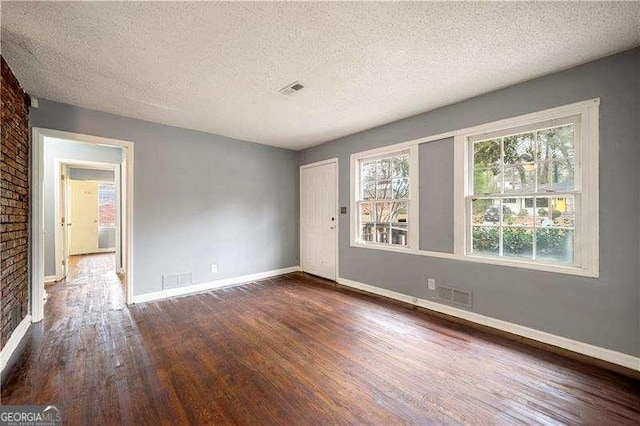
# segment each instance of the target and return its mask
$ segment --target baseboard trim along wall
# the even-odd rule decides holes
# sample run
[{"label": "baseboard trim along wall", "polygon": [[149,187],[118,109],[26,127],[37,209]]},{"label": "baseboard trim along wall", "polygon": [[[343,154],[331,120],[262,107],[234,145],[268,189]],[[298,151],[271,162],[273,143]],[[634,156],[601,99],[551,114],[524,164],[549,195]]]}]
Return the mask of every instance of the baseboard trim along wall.
[{"label": "baseboard trim along wall", "polygon": [[31,315],[27,315],[14,330],[9,339],[5,345],[0,353],[0,371],[4,371],[4,369],[9,361],[11,357],[28,331],[31,324]]},{"label": "baseboard trim along wall", "polygon": [[254,281],[273,277],[299,271],[299,266],[290,267],[253,274],[207,282],[184,287],[173,288],[151,293],[147,293],[133,296],[133,303],[141,303],[179,296],[215,289],[248,283]]},{"label": "baseboard trim along wall", "polygon": [[51,275],[49,276],[45,276],[44,278],[44,282],[47,283],[55,282],[57,277],[55,275]]},{"label": "baseboard trim along wall", "polygon": [[636,371],[640,371],[640,358],[608,349],[523,326],[497,319],[473,312],[414,297],[393,291],[339,277],[336,282],[341,285],[403,302],[409,304],[485,326],[530,339],[614,364]]}]

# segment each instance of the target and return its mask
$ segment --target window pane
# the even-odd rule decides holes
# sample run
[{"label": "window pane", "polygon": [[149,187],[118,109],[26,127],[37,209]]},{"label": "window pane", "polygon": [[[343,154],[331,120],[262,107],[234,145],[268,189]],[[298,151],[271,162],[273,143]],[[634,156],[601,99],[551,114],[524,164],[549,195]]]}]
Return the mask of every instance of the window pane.
[{"label": "window pane", "polygon": [[575,157],[574,142],[574,124],[570,124],[564,126],[541,130],[537,132],[538,161],[543,162],[562,160]]},{"label": "window pane", "polygon": [[408,204],[406,201],[399,201],[397,202],[378,202],[375,207],[376,213],[376,222],[381,223],[394,223],[398,222],[407,223]]},{"label": "window pane", "polygon": [[575,162],[573,158],[567,158],[567,159],[538,163],[537,171],[538,175],[538,191],[569,191],[574,189],[574,180]]},{"label": "window pane", "polygon": [[379,180],[376,185],[376,195],[377,199],[383,200],[391,198],[391,191],[392,183],[391,179],[386,179],[382,180]]},{"label": "window pane", "polygon": [[558,227],[575,228],[575,198],[572,196],[565,197],[536,197],[536,214],[537,226],[544,228],[553,228]]},{"label": "window pane", "polygon": [[394,157],[390,159],[391,163],[391,177],[396,178],[409,178],[409,156],[407,155],[400,156]]},{"label": "window pane", "polygon": [[479,195],[485,195],[500,194],[501,183],[502,179],[499,166],[492,168],[478,168],[474,170],[474,194]]},{"label": "window pane", "polygon": [[369,202],[365,202],[360,204],[360,223],[374,223],[376,218],[374,204]]},{"label": "window pane", "polygon": [[407,241],[406,237],[407,233],[408,203],[406,202],[377,202],[375,207],[376,213],[376,231],[378,235],[378,242],[382,242],[395,244],[406,245]]},{"label": "window pane", "polygon": [[484,254],[499,255],[499,227],[476,226],[472,226],[472,252],[479,254]]},{"label": "window pane", "polygon": [[522,227],[533,227],[535,219],[534,217],[533,198],[514,197],[516,198],[503,198],[503,206],[504,212],[503,214],[504,220],[503,224],[507,226]]},{"label": "window pane", "polygon": [[408,178],[397,178],[392,180],[392,199],[398,199],[409,198],[409,182]]},{"label": "window pane", "polygon": [[388,243],[389,233],[389,228],[388,224],[377,223],[375,225],[372,237],[372,242],[383,243]]},{"label": "window pane", "polygon": [[371,200],[375,199],[376,195],[376,187],[375,182],[364,182],[363,185],[361,199],[364,200]]},{"label": "window pane", "polygon": [[510,257],[527,258],[532,259],[533,255],[533,229],[517,227],[510,227],[508,226],[503,228],[503,255],[506,257]]},{"label": "window pane", "polygon": [[525,133],[523,134],[509,136],[504,138],[504,164],[511,165],[526,163],[530,163],[534,161],[534,133]]},{"label": "window pane", "polygon": [[362,166],[361,173],[361,180],[363,183],[370,182],[375,182],[376,178],[376,171],[377,169],[375,160],[370,162],[363,162],[361,168]]},{"label": "window pane", "polygon": [[504,193],[535,192],[535,167],[534,163],[525,163],[517,166],[505,166],[504,175]]},{"label": "window pane", "polygon": [[110,183],[100,183],[98,187],[98,196],[99,218],[99,227],[116,227],[116,194],[115,185]]},{"label": "window pane", "polygon": [[501,153],[500,138],[476,142],[473,144],[474,168],[492,168],[498,166],[501,162]]},{"label": "window pane", "polygon": [[392,226],[392,239],[391,243],[393,244],[407,246],[407,223],[398,223],[393,225]]},{"label": "window pane", "polygon": [[546,228],[538,228],[536,231],[536,259],[543,261],[551,261],[565,263],[573,263],[574,259],[574,230]]},{"label": "window pane", "polygon": [[375,225],[375,211],[373,203],[361,203],[359,207],[359,212],[360,216],[359,220],[361,229],[360,228],[361,233],[360,238],[364,241],[374,241]]},{"label": "window pane", "polygon": [[[482,225],[499,225],[500,221],[500,199],[474,199],[472,202],[472,223]],[[503,210],[503,214],[506,216],[512,213],[506,206]]]}]

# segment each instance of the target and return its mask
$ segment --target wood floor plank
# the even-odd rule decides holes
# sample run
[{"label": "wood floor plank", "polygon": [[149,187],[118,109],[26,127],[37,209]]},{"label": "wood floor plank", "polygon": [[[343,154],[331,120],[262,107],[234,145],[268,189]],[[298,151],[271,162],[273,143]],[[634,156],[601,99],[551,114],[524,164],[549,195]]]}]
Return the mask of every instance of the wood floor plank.
[{"label": "wood floor plank", "polygon": [[638,424],[640,420],[640,382],[634,379],[389,302],[323,285],[319,279],[296,273],[239,286],[126,307],[123,286],[114,271],[113,254],[74,257],[69,279],[49,286],[45,320],[31,328],[19,359],[6,372],[1,391],[2,404],[55,404],[62,409],[66,424],[371,424]]}]

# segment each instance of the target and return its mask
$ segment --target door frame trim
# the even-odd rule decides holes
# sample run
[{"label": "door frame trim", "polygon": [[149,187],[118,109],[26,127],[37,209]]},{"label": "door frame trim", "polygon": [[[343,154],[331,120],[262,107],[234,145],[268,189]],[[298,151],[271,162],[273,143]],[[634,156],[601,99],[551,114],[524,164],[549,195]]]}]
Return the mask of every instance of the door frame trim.
[{"label": "door frame trim", "polygon": [[103,145],[119,147],[123,149],[123,186],[124,219],[122,223],[122,228],[125,235],[123,247],[123,257],[125,261],[126,296],[127,304],[132,304],[134,283],[133,278],[133,178],[134,142],[37,127],[32,127],[31,132],[32,139],[31,172],[31,202],[32,208],[31,219],[31,319],[33,323],[40,322],[44,316],[44,141],[45,137],[61,139],[97,145]]},{"label": "door frame trim", "polygon": [[302,239],[303,234],[302,215],[302,204],[303,200],[302,195],[302,173],[304,169],[312,168],[329,164],[335,164],[335,181],[335,203],[334,210],[336,219],[335,222],[336,231],[335,244],[335,280],[337,280],[339,276],[339,252],[340,230],[340,209],[339,174],[339,159],[337,157],[329,159],[306,164],[300,166],[299,177],[300,198],[299,203],[299,214],[300,218],[299,223],[299,239],[300,243],[299,250],[299,258],[300,270],[304,272],[303,265],[303,259],[302,252],[303,248]]},{"label": "door frame trim", "polygon": [[[116,270],[121,269],[120,260],[122,257],[121,237],[122,233],[122,223],[121,219],[123,207],[121,180],[120,176],[121,164],[117,163],[102,162],[61,158],[54,158],[54,176],[59,177],[62,173],[62,165],[66,166],[96,170],[108,170],[114,172],[114,179],[113,183],[116,188],[116,259]],[[54,185],[54,223],[55,229],[54,233],[55,265],[55,281],[62,279],[62,275],[61,258],[64,258],[65,251],[64,250],[65,244],[69,244],[64,231],[60,229],[61,216],[63,216],[60,206],[61,195],[60,190],[60,185]],[[65,193],[65,197],[69,195]]]}]

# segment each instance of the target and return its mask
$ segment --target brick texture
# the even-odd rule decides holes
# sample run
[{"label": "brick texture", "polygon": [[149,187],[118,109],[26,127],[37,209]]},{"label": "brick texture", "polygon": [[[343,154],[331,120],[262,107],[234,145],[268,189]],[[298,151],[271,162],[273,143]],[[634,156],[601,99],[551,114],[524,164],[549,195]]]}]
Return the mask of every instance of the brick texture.
[{"label": "brick texture", "polygon": [[1,284],[0,311],[0,347],[4,347],[13,330],[28,313],[30,271],[29,250],[29,219],[30,215],[29,162],[30,149],[29,140],[29,101],[5,60],[1,57],[1,99],[0,112],[1,118],[0,193],[0,253]]}]

